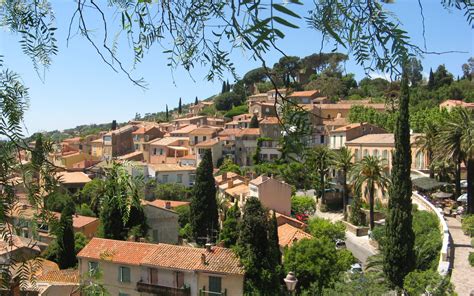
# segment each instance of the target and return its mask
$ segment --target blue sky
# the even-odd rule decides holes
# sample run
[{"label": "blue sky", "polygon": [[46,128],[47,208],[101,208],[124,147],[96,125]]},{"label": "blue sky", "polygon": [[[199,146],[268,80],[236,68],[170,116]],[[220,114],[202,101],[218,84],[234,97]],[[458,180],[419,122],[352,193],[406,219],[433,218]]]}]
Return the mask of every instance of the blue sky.
[{"label": "blue sky", "polygon": [[[22,54],[18,42],[18,37],[4,30],[0,31],[0,54],[4,55],[5,64],[11,69],[20,74],[24,82],[30,88],[30,106],[25,117],[25,125],[30,133],[38,131],[69,128],[81,124],[110,122],[114,119],[124,121],[133,118],[136,112],[141,113],[163,111],[167,103],[171,109],[177,105],[180,96],[184,103],[193,102],[195,97],[206,98],[218,92],[221,87],[221,81],[209,82],[205,80],[206,68],[196,68],[192,72],[193,79],[185,70],[175,69],[172,76],[171,71],[166,65],[166,57],[157,49],[152,50],[143,61],[134,71],[135,76],[144,77],[148,84],[148,90],[144,90],[133,85],[120,73],[115,73],[103,63],[92,47],[81,36],[75,36],[66,48],[67,28],[74,9],[74,1],[52,1],[56,15],[57,35],[59,51],[46,75],[45,82],[41,81],[33,69],[28,58]],[[422,61],[425,73],[429,72],[429,68],[443,63],[455,75],[461,75],[461,66],[470,56],[474,56],[474,39],[473,32],[460,12],[454,10],[449,12],[442,8],[437,0],[421,0],[424,7],[427,49],[431,51],[447,51],[454,50],[468,52],[439,55],[426,55]],[[287,36],[278,45],[288,55],[305,56],[320,50],[321,36],[301,20],[299,30],[285,30]],[[415,0],[398,0],[386,7],[395,12],[416,44],[423,46],[422,27],[419,8]],[[235,50],[232,55],[232,60],[236,65],[238,74],[243,75],[249,70],[261,66],[258,62],[249,59],[247,54]],[[355,73],[358,80],[365,76],[363,69],[352,61],[348,61],[345,66],[347,72]],[[277,51],[273,51],[264,56],[270,66],[282,56]],[[130,52],[123,50],[121,54],[125,62],[130,62],[132,58]],[[299,8],[300,15],[304,15],[311,7],[309,3]],[[333,49],[330,43],[325,50]],[[91,27],[95,24],[92,20]]]}]

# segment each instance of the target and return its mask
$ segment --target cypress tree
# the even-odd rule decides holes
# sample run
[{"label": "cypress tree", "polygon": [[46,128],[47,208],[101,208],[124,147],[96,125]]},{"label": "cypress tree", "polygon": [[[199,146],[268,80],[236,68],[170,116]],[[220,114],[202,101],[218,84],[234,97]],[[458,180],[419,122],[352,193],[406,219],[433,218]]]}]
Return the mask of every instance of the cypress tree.
[{"label": "cypress tree", "polygon": [[111,126],[111,130],[116,130],[117,128],[117,124],[116,120],[113,120]]},{"label": "cypress tree", "polygon": [[166,114],[165,112],[166,121],[169,121],[169,113],[168,106],[166,103]]},{"label": "cypress tree", "polygon": [[279,245],[278,228],[278,226],[275,212],[274,210],[271,218],[269,222],[269,239],[270,257],[273,262],[273,264],[277,265],[281,265],[281,253]]},{"label": "cypress tree", "polygon": [[193,190],[193,194],[190,206],[190,219],[193,237],[196,242],[203,243],[203,238],[209,235],[213,236],[212,230],[218,230],[218,211],[217,207],[215,182],[213,174],[213,167],[211,150],[206,149],[203,157],[196,171],[196,181]]},{"label": "cypress tree", "polygon": [[178,114],[181,114],[182,112],[182,100],[180,96],[179,101],[178,110]]},{"label": "cypress tree", "polygon": [[230,92],[231,90],[231,86],[228,80],[227,79],[226,86],[226,92]]},{"label": "cypress tree", "polygon": [[74,267],[76,265],[77,261],[75,250],[75,241],[74,236],[72,216],[75,210],[74,204],[72,200],[68,200],[68,201],[62,211],[58,226],[57,234],[58,252],[58,263],[61,269],[65,269]]},{"label": "cypress tree", "polygon": [[195,101],[194,105],[198,105],[199,101],[198,102],[198,98],[196,95],[195,100]]},{"label": "cypress tree", "polygon": [[280,270],[280,266],[275,262],[274,257],[271,253],[272,248],[270,247],[269,234],[268,212],[262,206],[259,200],[255,197],[250,197],[246,202],[243,213],[243,217],[241,222],[240,233],[237,248],[237,252],[241,261],[244,266],[246,271],[245,292],[250,295],[274,295],[278,294],[280,282],[279,273],[274,271]]},{"label": "cypress tree", "polygon": [[414,233],[412,227],[412,203],[411,199],[412,191],[412,183],[410,177],[411,158],[410,137],[409,114],[409,98],[408,77],[405,69],[402,75],[399,105],[399,114],[397,118],[394,135],[395,141],[395,150],[392,161],[391,185],[389,188],[389,194],[388,215],[386,221],[386,244],[384,248],[384,272],[387,278],[392,285],[400,288],[403,286],[404,277],[415,268],[414,238]]},{"label": "cypress tree", "polygon": [[225,93],[227,88],[226,83],[224,80],[222,84],[221,94]]},{"label": "cypress tree", "polygon": [[224,245],[227,248],[233,247],[237,242],[239,235],[239,226],[240,210],[237,201],[227,212],[225,222],[224,220],[222,230],[220,234],[220,240]]},{"label": "cypress tree", "polygon": [[430,68],[429,77],[427,86],[429,90],[430,90],[434,89],[435,83],[434,74],[432,70],[432,68]]},{"label": "cypress tree", "polygon": [[255,113],[251,119],[249,126],[249,128],[259,128],[259,122],[257,117]]}]

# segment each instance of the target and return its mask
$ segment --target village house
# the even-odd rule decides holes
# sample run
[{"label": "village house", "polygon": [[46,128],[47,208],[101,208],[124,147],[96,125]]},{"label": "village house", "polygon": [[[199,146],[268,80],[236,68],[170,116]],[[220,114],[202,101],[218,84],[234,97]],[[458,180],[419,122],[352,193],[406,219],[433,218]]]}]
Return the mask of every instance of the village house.
[{"label": "village house", "polygon": [[369,134],[380,134],[388,132],[384,129],[368,123],[353,123],[333,130],[329,132],[329,148],[337,150],[345,146],[346,141],[350,141],[361,136]]},{"label": "village house", "polygon": [[157,183],[165,184],[170,183],[176,183],[181,184],[187,187],[193,186],[195,181],[195,175],[196,167],[192,166],[184,166],[177,164],[172,164],[168,163],[166,164],[149,164],[148,167],[149,176],[155,179]]},{"label": "village house", "polygon": [[249,109],[250,113],[255,114],[259,117],[272,116],[277,116],[277,110],[275,107],[275,103],[273,102],[256,102],[249,106]]},{"label": "village house", "polygon": [[175,129],[178,129],[183,127],[187,125],[195,125],[199,126],[206,125],[207,123],[207,117],[205,116],[193,116],[191,117],[187,117],[175,119],[170,122],[175,125]]},{"label": "village house", "polygon": [[73,194],[82,189],[85,185],[86,184],[91,181],[91,180],[88,175],[82,172],[57,172],[56,176],[61,185],[65,188],[72,194]]},{"label": "village house", "polygon": [[190,154],[189,141],[189,137],[166,137],[161,139],[157,139],[150,142],[150,157],[149,161],[151,164],[170,163],[178,163],[180,158]]},{"label": "village house", "polygon": [[312,236],[301,229],[291,225],[292,224],[285,223],[285,224],[278,226],[278,235],[280,250],[283,252],[285,249],[290,247],[295,243],[303,239],[310,239],[313,237]]},{"label": "village house", "polygon": [[348,118],[350,110],[352,106],[359,105],[375,109],[376,111],[383,112],[386,110],[385,104],[381,103],[370,103],[367,101],[359,100],[361,101],[346,101],[342,100],[335,104],[314,104],[319,110],[319,114],[323,119],[344,118]]},{"label": "village house", "polygon": [[213,101],[199,101],[197,105],[194,105],[194,104],[188,107],[189,111],[189,113],[195,116],[199,115],[199,113],[203,111],[205,107],[210,107],[214,104]]},{"label": "village house", "polygon": [[212,139],[216,137],[218,132],[222,129],[220,128],[213,127],[207,126],[202,126],[200,127],[195,129],[191,132],[189,134],[189,140],[190,146],[194,146],[201,142],[204,142],[208,140]]},{"label": "village house", "polygon": [[259,126],[261,138],[264,139],[261,143],[260,158],[265,161],[273,161],[277,159],[281,156],[280,147],[280,140],[282,136],[282,128],[279,121],[277,117],[268,117],[259,122]]},{"label": "village house", "polygon": [[260,128],[248,128],[246,129],[242,129],[239,133],[235,135],[235,160],[236,164],[243,166],[248,166],[253,164],[253,156],[256,152],[257,148],[257,140],[260,136]]},{"label": "village house", "polygon": [[219,140],[222,141],[222,157],[232,159],[235,163],[236,147],[236,135],[240,134],[241,130],[242,129],[226,129],[224,130],[219,132],[218,135]]},{"label": "village house", "polygon": [[127,154],[134,151],[134,146],[133,137],[132,133],[138,128],[132,125],[127,125],[116,130],[113,130],[107,133],[103,137],[103,159],[110,160],[116,157]]},{"label": "village house", "polygon": [[194,150],[195,150],[194,154],[197,156],[196,161],[197,165],[199,165],[206,150],[210,150],[212,158],[213,166],[217,168],[217,164],[219,161],[223,156],[223,151],[224,141],[223,141],[218,138],[213,138],[199,143],[194,146]]},{"label": "village house", "polygon": [[189,134],[193,131],[198,128],[198,126],[193,124],[189,125],[186,125],[180,128],[170,132],[169,135],[172,137],[189,137]]},{"label": "village house", "polygon": [[156,125],[145,124],[133,132],[132,131],[134,146],[134,150],[139,151],[143,153],[143,158],[145,161],[149,161],[149,146],[148,142],[149,142],[157,138],[161,138],[164,136],[164,132],[160,130]]},{"label": "village house", "polygon": [[53,164],[58,167],[61,167],[67,170],[74,170],[76,165],[81,162],[86,161],[92,162],[98,159],[92,155],[85,153],[81,151],[68,151],[66,152],[57,152],[50,155],[50,158]]},{"label": "village house", "polygon": [[215,127],[219,127],[223,128],[225,123],[225,120],[223,118],[213,117],[207,117],[207,125]]},{"label": "village house", "polygon": [[314,99],[319,95],[320,91],[318,90],[309,90],[307,91],[296,91],[292,93],[287,96],[287,99],[297,104],[312,104]]},{"label": "village house", "polygon": [[91,142],[91,155],[96,158],[98,159],[102,159],[103,157],[103,145],[104,141],[102,137]]},{"label": "village house", "polygon": [[177,244],[178,242],[179,229],[178,218],[178,213],[172,210],[171,202],[167,201],[163,203],[161,200],[149,201],[141,200],[149,229],[148,236],[153,243],[160,243]]},{"label": "village house", "polygon": [[86,276],[99,270],[103,276],[101,280],[104,286],[111,295],[128,295],[132,296],[155,295],[187,295],[191,296],[206,295],[243,295],[244,271],[238,259],[231,249],[209,246],[206,249],[172,245],[160,243],[154,244],[93,238],[78,254],[79,264],[79,274]]}]

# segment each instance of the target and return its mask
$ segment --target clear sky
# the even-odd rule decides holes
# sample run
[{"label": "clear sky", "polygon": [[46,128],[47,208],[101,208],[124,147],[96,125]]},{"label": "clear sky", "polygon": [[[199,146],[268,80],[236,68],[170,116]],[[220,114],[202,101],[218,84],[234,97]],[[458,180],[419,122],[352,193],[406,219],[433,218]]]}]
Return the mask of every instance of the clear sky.
[{"label": "clear sky", "polygon": [[[126,121],[134,117],[136,112],[143,114],[165,110],[165,103],[171,108],[176,107],[180,96],[184,103],[194,102],[195,95],[200,99],[206,98],[220,91],[221,81],[209,82],[205,80],[206,68],[197,68],[192,71],[193,78],[185,71],[181,69],[175,70],[172,76],[165,57],[158,48],[151,51],[143,61],[134,71],[136,77],[144,77],[148,84],[148,91],[135,86],[120,73],[115,73],[103,63],[92,47],[80,36],[75,36],[66,48],[67,27],[75,5],[72,0],[52,1],[56,16],[57,35],[59,51],[46,75],[45,82],[41,81],[33,69],[29,59],[22,54],[18,42],[18,37],[4,30],[0,31],[0,54],[4,55],[5,64],[14,71],[20,74],[24,82],[30,88],[30,105],[25,117],[25,124],[30,134],[37,131],[69,128],[82,124],[110,122],[114,119],[121,121]],[[431,51],[447,51],[454,50],[467,52],[441,55],[426,55],[422,61],[425,73],[443,63],[455,76],[461,74],[461,66],[470,56],[474,56],[474,38],[472,30],[461,13],[455,10],[449,12],[442,8],[439,0],[421,0],[424,7],[427,49]],[[320,50],[321,36],[302,21],[297,22],[302,28],[298,30],[289,29],[285,31],[287,36],[278,44],[287,55],[305,56]],[[421,17],[417,1],[409,0],[399,0],[387,7],[396,13],[416,44],[423,46]],[[249,59],[245,53],[236,50],[231,56],[240,76],[249,70],[261,66],[258,62]],[[352,61],[348,61],[345,66],[347,72],[355,73],[358,80],[364,77],[364,71]],[[264,57],[272,66],[282,55],[273,50]],[[299,8],[300,15],[304,15],[310,9],[312,1],[302,0],[306,5]],[[131,55],[122,57],[127,61],[131,61]],[[333,49],[331,43],[325,51]]]}]

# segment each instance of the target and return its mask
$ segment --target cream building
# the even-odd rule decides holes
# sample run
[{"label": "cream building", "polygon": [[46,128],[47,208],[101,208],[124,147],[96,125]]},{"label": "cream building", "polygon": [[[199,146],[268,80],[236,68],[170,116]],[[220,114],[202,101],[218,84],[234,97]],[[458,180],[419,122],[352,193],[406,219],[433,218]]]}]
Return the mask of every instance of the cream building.
[{"label": "cream building", "polygon": [[164,244],[154,244],[93,238],[78,254],[79,264],[79,270],[83,281],[88,281],[88,275],[98,270],[103,275],[101,280],[110,295],[125,295],[134,296],[157,295],[186,295],[195,296],[199,295],[232,296],[243,295],[244,270],[235,254],[229,249],[217,247],[209,247],[205,249]]}]

